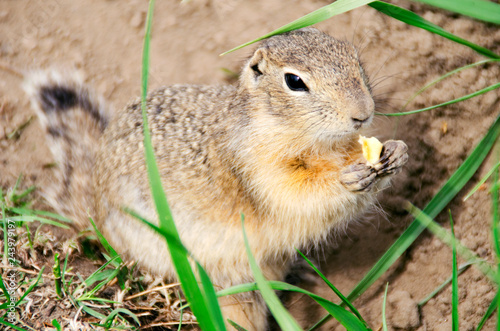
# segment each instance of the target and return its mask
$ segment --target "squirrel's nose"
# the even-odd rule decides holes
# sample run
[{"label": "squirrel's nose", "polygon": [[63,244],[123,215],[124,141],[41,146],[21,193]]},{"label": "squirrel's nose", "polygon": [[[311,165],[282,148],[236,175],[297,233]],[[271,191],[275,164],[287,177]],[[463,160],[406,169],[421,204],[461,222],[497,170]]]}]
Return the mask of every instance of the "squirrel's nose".
[{"label": "squirrel's nose", "polygon": [[375,104],[370,94],[364,94],[366,95],[361,95],[354,100],[353,101],[352,106],[350,113],[351,120],[355,129],[359,129],[364,124],[369,124],[370,121],[374,112]]}]

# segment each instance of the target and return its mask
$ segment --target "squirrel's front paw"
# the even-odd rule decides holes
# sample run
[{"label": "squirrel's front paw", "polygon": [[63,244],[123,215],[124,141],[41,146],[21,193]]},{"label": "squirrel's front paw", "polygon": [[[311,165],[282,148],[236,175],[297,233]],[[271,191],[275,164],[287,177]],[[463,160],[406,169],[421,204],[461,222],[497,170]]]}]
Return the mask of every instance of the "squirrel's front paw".
[{"label": "squirrel's front paw", "polygon": [[349,190],[354,192],[369,191],[374,183],[376,179],[377,173],[374,168],[367,164],[360,163],[358,164],[351,165],[341,171],[340,178],[341,183]]},{"label": "squirrel's front paw", "polygon": [[365,163],[360,163],[349,166],[342,170],[340,176],[341,183],[349,190],[353,192],[367,192],[371,190],[374,184],[382,177],[399,173],[402,167],[408,161],[407,146],[403,141],[390,140],[384,143],[381,158],[375,164]]},{"label": "squirrel's front paw", "polygon": [[406,144],[402,141],[389,140],[384,143],[383,148],[382,155],[380,159],[373,167],[379,177],[396,174],[400,172],[402,167],[408,160],[408,156],[407,152],[408,148]]}]

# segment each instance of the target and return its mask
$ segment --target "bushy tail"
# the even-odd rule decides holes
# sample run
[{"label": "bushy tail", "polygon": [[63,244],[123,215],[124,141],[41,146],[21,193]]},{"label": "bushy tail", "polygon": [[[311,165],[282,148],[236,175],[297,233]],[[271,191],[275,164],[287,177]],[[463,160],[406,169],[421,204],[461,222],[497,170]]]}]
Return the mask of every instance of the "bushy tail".
[{"label": "bushy tail", "polygon": [[46,133],[46,138],[56,164],[55,171],[55,182],[44,190],[45,197],[49,204],[60,214],[74,221],[77,228],[82,229],[88,226],[88,215],[94,215],[94,192],[92,174],[94,167],[99,138],[108,124],[111,114],[100,97],[87,87],[76,73],[70,73],[62,75],[53,71],[41,71],[29,75],[24,83],[24,87],[31,100],[32,105]]}]

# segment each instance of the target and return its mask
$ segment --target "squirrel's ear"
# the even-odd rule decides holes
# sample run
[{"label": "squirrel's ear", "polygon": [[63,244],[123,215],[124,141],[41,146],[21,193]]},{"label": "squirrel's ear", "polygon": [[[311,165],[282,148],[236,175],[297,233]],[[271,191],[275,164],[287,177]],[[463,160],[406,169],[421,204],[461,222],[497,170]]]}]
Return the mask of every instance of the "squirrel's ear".
[{"label": "squirrel's ear", "polygon": [[251,59],[249,60],[248,65],[249,68],[252,72],[255,79],[256,79],[264,73],[266,68],[267,62],[265,58],[265,50],[261,48],[258,48],[254,53]]},{"label": "squirrel's ear", "polygon": [[240,78],[240,83],[248,89],[251,90],[255,89],[259,84],[263,75],[268,71],[268,63],[265,48],[258,48],[254,53],[251,58],[247,61],[243,69],[242,74]]}]

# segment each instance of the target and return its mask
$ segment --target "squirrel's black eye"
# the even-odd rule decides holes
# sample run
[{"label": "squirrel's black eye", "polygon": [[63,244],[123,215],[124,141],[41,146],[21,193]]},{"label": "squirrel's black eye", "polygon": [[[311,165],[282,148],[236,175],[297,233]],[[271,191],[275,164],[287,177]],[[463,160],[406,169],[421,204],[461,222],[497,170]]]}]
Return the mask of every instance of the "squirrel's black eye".
[{"label": "squirrel's black eye", "polygon": [[308,88],[300,77],[296,75],[288,73],[286,73],[285,76],[285,80],[287,85],[291,90],[296,91],[306,91],[310,90]]}]

